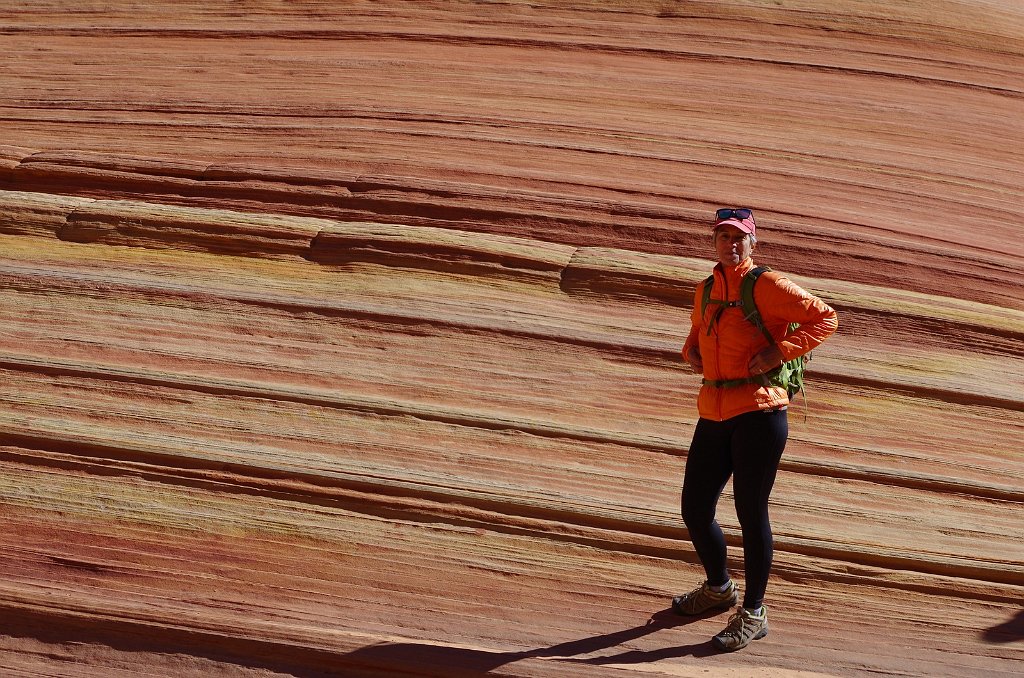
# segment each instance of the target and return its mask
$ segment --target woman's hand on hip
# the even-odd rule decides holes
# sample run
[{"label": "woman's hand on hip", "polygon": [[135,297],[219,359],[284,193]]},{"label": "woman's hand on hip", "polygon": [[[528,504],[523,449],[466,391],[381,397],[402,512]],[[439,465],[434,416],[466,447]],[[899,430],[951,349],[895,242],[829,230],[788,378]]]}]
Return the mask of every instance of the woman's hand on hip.
[{"label": "woman's hand on hip", "polygon": [[697,346],[691,346],[686,353],[686,359],[694,373],[703,374],[703,364],[699,349]]},{"label": "woman's hand on hip", "polygon": [[783,361],[783,356],[780,349],[777,345],[771,345],[761,350],[751,358],[748,364],[748,369],[751,375],[758,375],[766,373],[781,365]]}]

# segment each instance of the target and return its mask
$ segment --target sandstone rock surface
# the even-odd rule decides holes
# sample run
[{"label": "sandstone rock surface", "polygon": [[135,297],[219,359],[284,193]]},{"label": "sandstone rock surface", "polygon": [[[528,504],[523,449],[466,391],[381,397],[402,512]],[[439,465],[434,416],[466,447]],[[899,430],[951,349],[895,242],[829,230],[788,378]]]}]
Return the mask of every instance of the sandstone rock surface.
[{"label": "sandstone rock surface", "polygon": [[[0,74],[0,503],[0,673],[5,676],[717,676],[1015,676],[1024,662],[1024,285],[1024,144],[1024,8],[1012,2],[838,0],[827,13],[811,2],[428,1],[200,3],[162,0],[143,3],[13,2],[0,7]],[[717,655],[708,642],[725,618],[683,620],[667,611],[669,598],[702,580],[677,509],[698,381],[678,359],[695,285],[711,270],[707,217],[717,205],[753,206],[763,233],[757,257],[826,299],[840,311],[840,332],[814,353],[809,399],[797,402],[773,505],[777,557],[769,592],[772,634],[737,655]],[[728,491],[719,509],[739,573],[739,532]]]}]

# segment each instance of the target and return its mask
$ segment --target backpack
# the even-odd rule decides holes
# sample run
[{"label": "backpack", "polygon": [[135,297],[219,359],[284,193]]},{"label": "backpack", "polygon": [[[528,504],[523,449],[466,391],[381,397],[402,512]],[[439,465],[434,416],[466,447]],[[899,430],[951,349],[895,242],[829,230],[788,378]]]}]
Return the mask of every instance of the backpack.
[{"label": "backpack", "polygon": [[[777,344],[775,339],[764,325],[754,300],[754,285],[763,273],[771,271],[771,267],[761,266],[750,270],[741,281],[740,301],[732,302],[711,299],[711,292],[714,280],[713,274],[704,281],[701,310],[702,318],[709,302],[719,305],[708,325],[708,335],[720,314],[728,307],[740,306],[746,319],[761,331],[771,344]],[[810,357],[810,353],[783,363],[780,367],[765,374],[735,380],[703,380],[705,384],[725,388],[751,383],[757,383],[767,386],[783,387],[791,400],[799,392],[804,392],[804,376],[806,363]],[[790,323],[789,332],[799,327],[799,323]]]}]

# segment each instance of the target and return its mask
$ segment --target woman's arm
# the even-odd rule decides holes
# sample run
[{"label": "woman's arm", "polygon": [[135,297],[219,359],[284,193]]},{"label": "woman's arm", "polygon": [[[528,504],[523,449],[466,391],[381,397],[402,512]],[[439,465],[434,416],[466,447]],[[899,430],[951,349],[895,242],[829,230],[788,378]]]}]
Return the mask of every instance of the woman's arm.
[{"label": "woman's arm", "polygon": [[688,362],[694,373],[703,374],[703,364],[699,349],[699,329],[701,320],[700,313],[700,302],[702,285],[698,284],[695,291],[693,307],[691,311],[691,327],[681,351],[683,359]]},{"label": "woman's arm", "polygon": [[[819,345],[835,332],[838,326],[838,318],[836,312],[819,298],[804,290],[785,277],[773,276],[769,279],[772,284],[766,285],[760,290],[755,286],[755,301],[764,321],[768,324],[799,323],[799,327],[784,336],[777,344],[782,360],[787,361],[805,354]],[[762,279],[769,277],[767,273]]]}]

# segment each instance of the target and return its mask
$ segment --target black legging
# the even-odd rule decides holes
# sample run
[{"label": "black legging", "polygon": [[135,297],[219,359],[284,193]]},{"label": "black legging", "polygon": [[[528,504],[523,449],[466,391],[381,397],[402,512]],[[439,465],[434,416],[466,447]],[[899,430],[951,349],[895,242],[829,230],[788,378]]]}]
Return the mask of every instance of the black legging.
[{"label": "black legging", "polygon": [[772,560],[773,542],[768,509],[768,501],[788,435],[787,411],[747,412],[722,422],[700,418],[697,424],[686,461],[681,503],[683,519],[710,584],[720,585],[728,581],[725,537],[715,517],[717,501],[732,474],[736,513],[742,530],[745,577],[744,608],[758,609],[763,602]]}]

